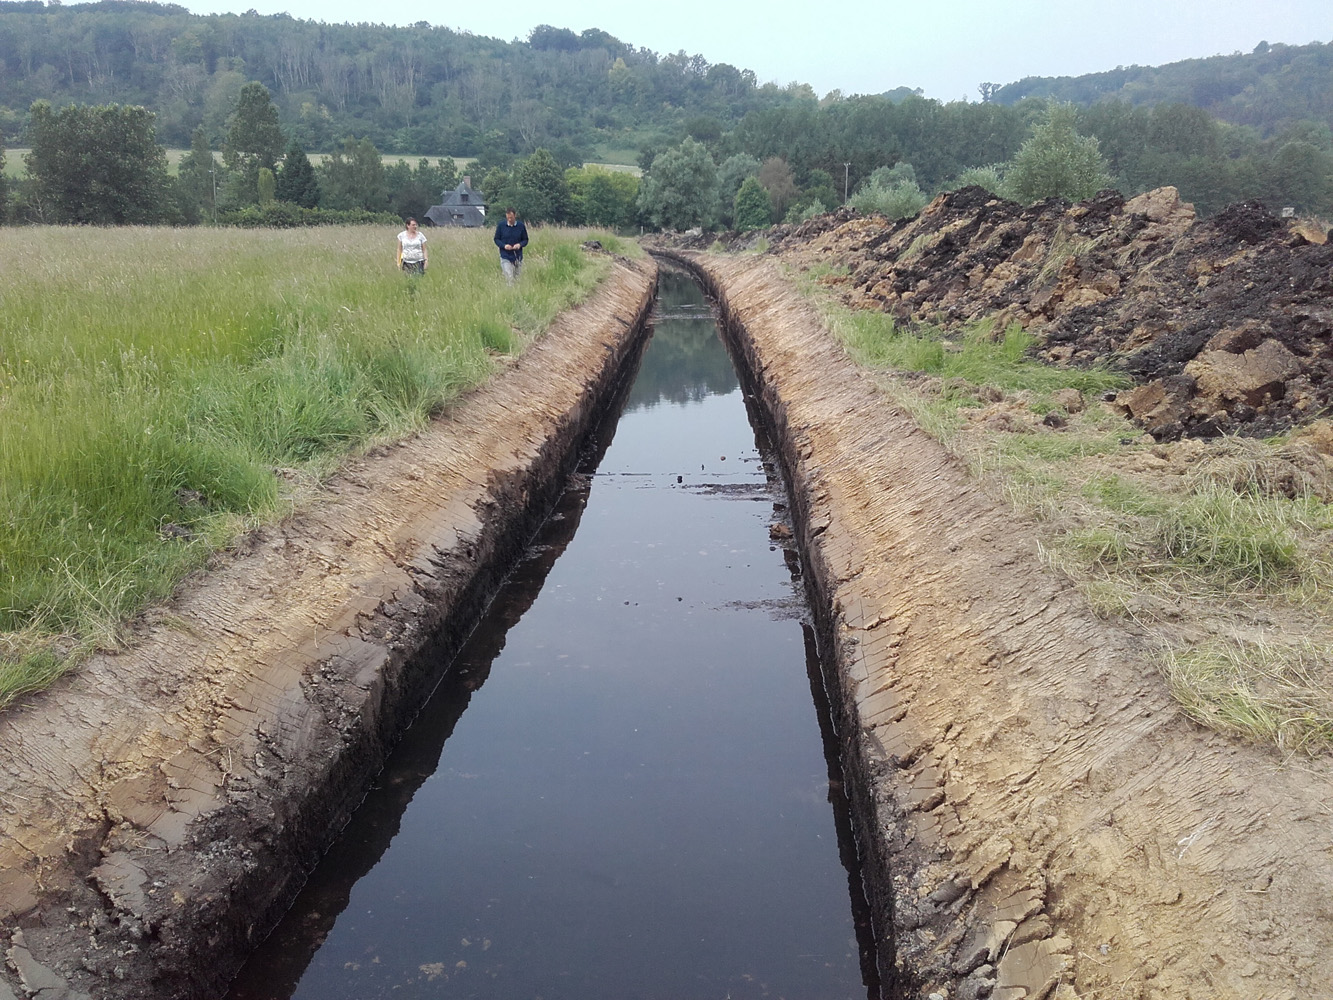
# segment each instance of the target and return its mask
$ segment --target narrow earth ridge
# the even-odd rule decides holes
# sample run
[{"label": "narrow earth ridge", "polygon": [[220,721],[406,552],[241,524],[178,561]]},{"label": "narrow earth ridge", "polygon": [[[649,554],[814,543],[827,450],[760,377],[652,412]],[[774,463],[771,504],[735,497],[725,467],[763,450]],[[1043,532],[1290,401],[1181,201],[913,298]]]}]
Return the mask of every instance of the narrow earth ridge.
[{"label": "narrow earth ridge", "polygon": [[1333,976],[1333,840],[1330,835],[1333,768],[1327,760],[1284,761],[1268,748],[1245,746],[1199,728],[1182,715],[1149,659],[1144,636],[1096,618],[1070,584],[1040,565],[1033,528],[979,488],[957,461],[882,398],[773,265],[758,258],[668,252],[695,269],[714,293],[749,367],[788,467],[797,524],[842,690],[829,692],[843,717],[849,767],[870,783],[860,791],[868,879],[882,920],[891,922],[903,996],[938,993],[954,1000],[1062,997],[1287,998],[1327,995]]},{"label": "narrow earth ridge", "polygon": [[412,439],[353,461],[299,516],[256,533],[146,618],[128,651],[97,656],[60,683],[0,716],[0,941],[7,963],[0,973],[0,1000],[27,994],[50,1000],[144,997],[201,998],[219,995],[245,954],[275,923],[308,871],[363,796],[387,753],[562,488],[584,440],[635,356],[656,286],[653,263],[621,261],[587,303],[559,317],[545,336],[506,371]]}]

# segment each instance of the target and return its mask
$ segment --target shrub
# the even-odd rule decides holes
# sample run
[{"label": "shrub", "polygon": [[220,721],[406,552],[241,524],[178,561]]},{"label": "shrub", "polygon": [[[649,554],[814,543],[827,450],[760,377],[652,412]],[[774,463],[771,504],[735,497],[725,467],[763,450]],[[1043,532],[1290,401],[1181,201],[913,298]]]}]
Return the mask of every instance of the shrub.
[{"label": "shrub", "polygon": [[887,188],[869,182],[861,187],[849,200],[848,204],[862,213],[879,213],[890,219],[908,218],[917,215],[929,202],[929,198],[914,181],[904,181]]},{"label": "shrub", "polygon": [[368,224],[379,225],[395,225],[402,221],[392,213],[372,212],[361,209],[331,210],[315,208],[307,209],[290,202],[272,202],[265,205],[254,205],[218,212],[218,224],[243,228],[294,228],[307,226]]}]

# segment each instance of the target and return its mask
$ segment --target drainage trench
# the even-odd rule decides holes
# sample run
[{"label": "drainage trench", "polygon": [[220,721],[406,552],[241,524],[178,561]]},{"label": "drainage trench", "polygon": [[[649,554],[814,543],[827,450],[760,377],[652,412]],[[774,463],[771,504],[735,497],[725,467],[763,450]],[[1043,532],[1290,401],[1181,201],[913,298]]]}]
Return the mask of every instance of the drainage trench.
[{"label": "drainage trench", "polygon": [[234,982],[229,998],[520,997],[578,1000],[636,998],[881,997],[876,950],[810,615],[801,595],[798,558],[781,523],[787,501],[770,446],[748,417],[744,395],[700,286],[684,272],[662,269],[654,332],[618,420],[609,418],[553,513],[397,750],[371,793],[280,924]]}]

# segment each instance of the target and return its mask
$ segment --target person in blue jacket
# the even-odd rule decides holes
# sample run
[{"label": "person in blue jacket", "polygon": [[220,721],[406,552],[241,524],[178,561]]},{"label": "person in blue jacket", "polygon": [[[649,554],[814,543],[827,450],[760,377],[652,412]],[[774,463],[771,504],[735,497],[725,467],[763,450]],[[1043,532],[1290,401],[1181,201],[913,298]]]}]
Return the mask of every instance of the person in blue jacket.
[{"label": "person in blue jacket", "polygon": [[523,249],[529,242],[526,226],[519,220],[513,207],[506,207],[504,221],[497,224],[494,239],[500,253],[502,271],[508,283],[512,284],[519,278],[522,266]]}]

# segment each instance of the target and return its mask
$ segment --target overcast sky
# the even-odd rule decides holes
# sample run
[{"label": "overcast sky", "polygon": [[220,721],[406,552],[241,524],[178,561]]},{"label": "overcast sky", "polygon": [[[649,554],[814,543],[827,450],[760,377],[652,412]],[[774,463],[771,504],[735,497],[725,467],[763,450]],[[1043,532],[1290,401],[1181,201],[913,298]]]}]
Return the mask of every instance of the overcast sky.
[{"label": "overcast sky", "polygon": [[785,0],[759,5],[697,0],[646,2],[639,0],[521,0],[461,5],[387,4],[353,0],[183,0],[196,13],[257,11],[332,22],[411,23],[421,21],[506,40],[523,39],[539,23],[574,29],[601,28],[629,44],[665,53],[681,50],[755,72],[761,82],[806,82],[821,96],[836,88],[847,94],[884,92],[899,86],[920,87],[932,98],[976,100],[979,82],[1009,83],[1026,76],[1076,75],[1133,64],[1156,65],[1181,59],[1250,50],[1261,40],[1293,44],[1333,41],[1333,0],[965,0],[843,0],[837,3],[801,3]]}]

